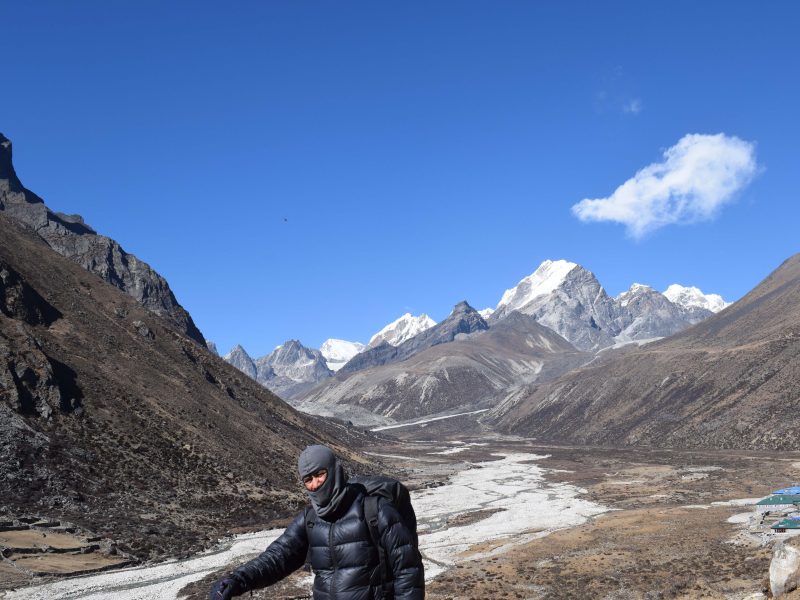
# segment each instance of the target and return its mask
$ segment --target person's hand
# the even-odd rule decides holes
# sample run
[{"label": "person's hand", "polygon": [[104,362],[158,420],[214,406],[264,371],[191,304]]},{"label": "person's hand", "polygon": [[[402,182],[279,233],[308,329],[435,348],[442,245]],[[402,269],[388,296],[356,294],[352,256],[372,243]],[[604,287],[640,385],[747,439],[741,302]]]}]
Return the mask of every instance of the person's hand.
[{"label": "person's hand", "polygon": [[209,596],[209,600],[228,600],[234,596],[238,595],[245,591],[238,580],[230,576],[227,576],[215,582]]}]

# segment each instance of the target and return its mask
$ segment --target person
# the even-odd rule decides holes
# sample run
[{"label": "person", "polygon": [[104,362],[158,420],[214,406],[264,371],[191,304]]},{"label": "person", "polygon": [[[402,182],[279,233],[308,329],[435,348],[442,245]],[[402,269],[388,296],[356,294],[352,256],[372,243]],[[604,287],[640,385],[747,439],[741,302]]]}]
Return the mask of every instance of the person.
[{"label": "person", "polygon": [[298,472],[311,504],[296,516],[284,533],[268,546],[264,552],[215,583],[210,594],[210,600],[226,600],[251,590],[272,585],[303,566],[308,558],[314,574],[313,600],[421,600],[425,597],[424,571],[421,557],[411,532],[392,503],[382,499],[378,503],[378,531],[388,564],[381,568],[379,551],[373,543],[364,514],[365,487],[348,481],[343,466],[332,451],[325,446],[315,445],[306,448],[298,457]]}]

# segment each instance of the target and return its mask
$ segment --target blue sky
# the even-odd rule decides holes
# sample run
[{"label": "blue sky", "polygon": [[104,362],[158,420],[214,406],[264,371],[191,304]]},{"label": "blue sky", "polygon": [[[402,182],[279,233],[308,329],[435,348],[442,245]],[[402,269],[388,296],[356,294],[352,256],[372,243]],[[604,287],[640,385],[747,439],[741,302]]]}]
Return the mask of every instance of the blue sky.
[{"label": "blue sky", "polygon": [[[0,131],[13,140],[19,177],[55,210],[76,214],[163,273],[202,331],[225,352],[237,342],[258,357],[290,337],[314,347],[330,337],[362,341],[407,310],[441,319],[463,298],[479,309],[496,304],[502,293],[548,258],[573,260],[594,272],[611,295],[638,281],[662,290],[675,281],[737,300],[798,249],[797,142],[800,133],[799,6],[793,2],[333,2],[49,2],[1,4],[3,73]],[[748,164],[731,186],[713,187],[707,211],[689,210],[663,226],[580,219],[572,207],[584,200],[603,200],[606,219],[621,196],[615,191],[642,170],[668,171],[664,154],[691,133],[746,144]],[[709,180],[701,168],[690,187],[670,187],[671,202],[697,202],[697,186]],[[646,202],[651,185],[633,180],[635,202]],[[730,165],[722,160],[716,172],[730,173]]]}]

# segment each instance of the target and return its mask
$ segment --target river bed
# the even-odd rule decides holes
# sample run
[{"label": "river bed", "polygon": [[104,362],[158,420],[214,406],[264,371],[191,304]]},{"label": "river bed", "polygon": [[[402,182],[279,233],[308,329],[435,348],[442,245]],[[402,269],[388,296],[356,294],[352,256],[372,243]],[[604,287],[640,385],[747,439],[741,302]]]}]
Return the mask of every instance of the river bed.
[{"label": "river bed", "polygon": [[[545,480],[546,469],[538,464],[547,456],[520,452],[491,455],[496,459],[468,464],[466,468],[452,475],[445,485],[413,492],[412,499],[419,521],[420,548],[424,557],[427,581],[431,580],[461,562],[495,555],[556,530],[578,525],[609,509],[579,497],[584,490],[567,483],[551,483]],[[175,600],[183,587],[233,563],[243,562],[263,549],[283,531],[275,529],[241,535],[221,541],[215,548],[188,559],[130,568],[62,580],[40,586],[19,589],[1,596],[9,600],[86,599],[150,600],[154,599]]]}]

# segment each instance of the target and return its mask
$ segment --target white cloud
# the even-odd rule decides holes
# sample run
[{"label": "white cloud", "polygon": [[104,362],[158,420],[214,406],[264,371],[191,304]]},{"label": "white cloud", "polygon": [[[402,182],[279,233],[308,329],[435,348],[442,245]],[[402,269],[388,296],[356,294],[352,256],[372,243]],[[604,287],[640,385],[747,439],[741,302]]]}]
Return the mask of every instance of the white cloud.
[{"label": "white cloud", "polygon": [[687,134],[675,145],[664,152],[664,160],[644,167],[606,198],[585,199],[571,207],[573,214],[583,221],[612,221],[624,224],[632,237],[639,238],[665,225],[692,223],[714,218],[723,205],[731,201],[736,193],[751,181],[758,169],[755,157],[755,144],[722,133],[715,135]]},{"label": "white cloud", "polygon": [[634,98],[627,101],[623,104],[623,112],[636,115],[640,113],[643,107],[641,99],[638,98]]}]

